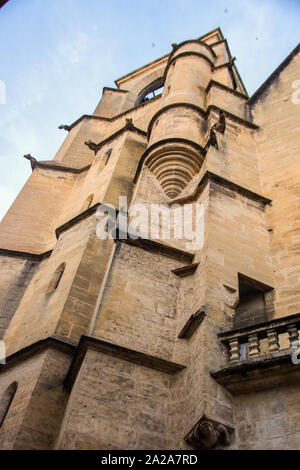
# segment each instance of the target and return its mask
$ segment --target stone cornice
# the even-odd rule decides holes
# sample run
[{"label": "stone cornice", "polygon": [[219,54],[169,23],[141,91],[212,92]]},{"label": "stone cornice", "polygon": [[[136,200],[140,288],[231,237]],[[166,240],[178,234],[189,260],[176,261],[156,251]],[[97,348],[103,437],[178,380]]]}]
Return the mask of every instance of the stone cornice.
[{"label": "stone cornice", "polygon": [[89,169],[91,165],[88,165],[84,167],[80,168],[74,168],[62,165],[59,165],[55,164],[55,161],[46,162],[40,161],[39,160],[36,164],[36,168],[42,169],[45,170],[49,170],[65,172],[70,173],[79,174]]},{"label": "stone cornice", "polygon": [[71,130],[84,119],[93,119],[111,123],[119,119],[120,118],[132,113],[133,112],[137,109],[148,105],[161,98],[161,94],[149,100],[141,103],[117,115],[110,118],[109,118],[93,115],[84,114],[70,125],[68,126],[69,130]]},{"label": "stone cornice", "polygon": [[25,360],[37,354],[42,352],[51,347],[72,355],[76,352],[76,344],[73,343],[63,338],[54,335],[36,342],[14,353],[6,358],[6,364],[0,364],[0,373],[5,371],[14,366],[20,362]]},{"label": "stone cornice", "polygon": [[17,258],[25,259],[39,262],[51,256],[53,250],[50,250],[46,252],[39,254],[37,254],[26,252],[16,250],[12,250],[0,248],[0,256],[10,257]]},{"label": "stone cornice", "polygon": [[100,203],[96,203],[96,204],[90,207],[76,216],[71,219],[62,225],[58,227],[55,231],[57,239],[58,239],[61,234],[79,223],[83,220],[89,217],[97,211],[97,209],[100,205]]},{"label": "stone cornice", "polygon": [[164,80],[166,81],[167,74],[170,67],[176,60],[182,57],[192,56],[196,56],[201,58],[207,61],[210,65],[212,70],[214,69],[214,65],[213,63],[206,55],[199,52],[193,51],[187,51],[178,54],[174,56],[173,57],[168,63],[165,69],[164,76]]},{"label": "stone cornice", "polygon": [[121,93],[129,93],[129,90],[119,89],[118,88],[104,87],[103,90],[103,94],[106,91]]},{"label": "stone cornice", "polygon": [[202,45],[207,48],[212,55],[216,58],[217,57],[215,52],[210,45],[200,39],[195,39],[197,40],[186,40],[176,45],[172,52],[170,53],[169,57],[169,61],[171,61],[174,55],[181,47],[187,44],[192,43],[197,43]]},{"label": "stone cornice", "polygon": [[256,124],[231,113],[217,106],[213,105],[209,105],[206,111],[202,108],[191,103],[181,102],[173,103],[169,105],[165,106],[157,111],[153,116],[148,126],[148,141],[150,138],[153,126],[157,118],[162,114],[170,109],[178,107],[184,107],[192,109],[196,111],[200,114],[206,119],[207,119],[213,109],[218,112],[223,111],[226,117],[236,121],[245,126],[255,130],[259,128]]},{"label": "stone cornice", "polygon": [[[129,132],[128,131],[136,133],[144,137],[147,137],[147,132],[144,131],[132,125],[131,129],[125,126],[120,129],[114,133],[104,140],[98,143],[99,144],[94,144],[95,148],[94,150],[95,154],[99,151],[101,147],[110,142],[121,135],[125,132]],[[89,143],[85,142],[87,146],[88,144]]]},{"label": "stone cornice", "polygon": [[72,362],[64,383],[67,389],[71,390],[88,350],[91,350],[110,355],[117,358],[146,367],[164,372],[168,374],[174,374],[184,369],[186,366],[179,364],[148,354],[107,342],[99,339],[86,336],[82,336],[79,343],[75,356]]},{"label": "stone cornice", "polygon": [[209,182],[213,182],[217,184],[225,187],[228,189],[238,193],[243,196],[261,203],[264,205],[270,204],[273,201],[261,195],[250,190],[222,177],[221,176],[210,171],[206,171],[202,177],[195,190],[191,195],[179,199],[173,200],[168,203],[169,205],[178,204],[182,204],[191,203],[197,200],[199,196]]},{"label": "stone cornice", "polygon": [[248,96],[223,84],[219,82],[212,80],[211,79],[206,89],[206,92],[207,94],[212,87],[217,87],[238,97],[243,99],[248,100]]},{"label": "stone cornice", "polygon": [[138,68],[114,81],[114,82],[118,88],[118,83],[124,81],[124,79],[127,79],[132,78],[139,74],[142,71],[152,67],[156,65],[160,62],[162,62],[166,59],[168,58],[169,54],[169,53],[149,63]]},{"label": "stone cornice", "polygon": [[169,245],[164,244],[160,242],[154,240],[143,238],[139,238],[135,240],[129,237],[126,239],[116,239],[116,243],[124,243],[150,252],[155,253],[180,261],[190,263],[194,260],[194,253],[184,251]]},{"label": "stone cornice", "polygon": [[71,390],[86,354],[89,349],[113,356],[142,366],[161,371],[168,374],[174,374],[182,370],[187,366],[141,352],[114,344],[92,337],[82,335],[78,345],[74,342],[66,338],[57,335],[53,335],[34,343],[14,353],[6,358],[6,364],[0,364],[0,373],[4,373],[9,369],[35,355],[45,351],[50,348],[53,348],[73,356],[73,359],[65,379],[64,383],[68,390]]},{"label": "stone cornice", "polygon": [[[219,35],[222,39],[223,41],[224,37],[220,27],[218,27],[214,29],[203,35],[198,38],[200,40],[205,40],[205,38],[207,39],[209,37],[214,33],[218,33]],[[211,44],[212,45],[215,43]]]}]

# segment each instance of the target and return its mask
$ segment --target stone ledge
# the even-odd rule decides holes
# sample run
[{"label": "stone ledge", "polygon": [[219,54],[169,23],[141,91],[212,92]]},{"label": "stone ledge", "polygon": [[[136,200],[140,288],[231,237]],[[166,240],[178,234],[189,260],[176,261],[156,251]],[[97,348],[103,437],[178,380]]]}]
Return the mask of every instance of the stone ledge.
[{"label": "stone ledge", "polygon": [[[123,133],[128,131],[137,133],[138,134],[144,137],[147,137],[147,132],[144,131],[136,127],[132,124],[132,127],[128,128],[126,125],[124,126],[120,129],[104,140],[100,142],[97,144],[92,143],[94,147],[93,148],[95,154],[106,144],[123,134]],[[85,146],[86,145],[90,147],[88,142],[85,142]]]},{"label": "stone ledge", "polygon": [[0,364],[0,373],[5,371],[11,367],[15,366],[17,363],[25,360],[32,356],[37,354],[51,347],[67,353],[73,355],[76,350],[76,344],[73,343],[65,339],[55,335],[53,335],[32,344],[14,353],[6,358],[6,364]]},{"label": "stone ledge", "polygon": [[110,118],[103,117],[95,115],[84,114],[79,118],[67,127],[71,130],[83,120],[86,119],[94,119],[111,123],[126,115],[130,114],[136,110],[137,108],[145,106],[154,101],[160,99],[162,95],[158,95],[150,100],[143,102],[138,105],[131,108],[117,115]]},{"label": "stone ledge", "polygon": [[191,264],[172,270],[172,272],[178,277],[183,278],[194,274],[196,270],[199,265],[199,263],[193,263],[195,264]]},{"label": "stone ledge", "polygon": [[184,107],[192,109],[198,112],[203,118],[207,120],[212,110],[214,110],[218,112],[223,111],[226,117],[238,122],[238,123],[250,128],[251,129],[256,130],[260,127],[252,122],[240,117],[225,110],[215,105],[209,105],[206,111],[204,109],[191,103],[185,102],[178,102],[174,103],[165,106],[159,109],[153,116],[148,126],[148,141],[150,138],[151,134],[154,123],[159,116],[170,109],[178,107]]},{"label": "stone ledge", "polygon": [[204,311],[205,310],[200,309],[190,317],[182,329],[178,336],[178,338],[183,339],[187,339],[191,338],[191,337],[203,321],[206,315]]},{"label": "stone ledge", "polygon": [[[175,62],[181,57],[194,56],[201,58],[207,61],[211,67],[211,70],[214,70],[214,65],[211,59],[210,59],[204,54],[199,52],[193,51],[185,51],[187,52],[177,53],[179,54],[173,56],[168,62],[167,66],[166,66],[164,74],[164,81],[166,81],[167,75],[171,65]],[[175,52],[176,54],[177,50],[177,48]]]},{"label": "stone ledge", "polygon": [[261,195],[250,190],[222,177],[221,176],[210,171],[206,171],[202,177],[195,190],[192,194],[183,198],[177,199],[172,201],[168,203],[169,205],[190,203],[196,201],[206,186],[208,182],[213,182],[220,185],[225,187],[246,197],[250,199],[261,203],[264,205],[270,204],[273,201]]},{"label": "stone ledge", "polygon": [[221,369],[215,371],[211,371],[210,374],[216,381],[227,389],[234,395],[248,393],[277,387],[283,384],[285,385],[295,383],[300,383],[300,364],[294,365],[291,360],[291,356],[295,349],[291,348],[281,351],[245,361],[240,361]]},{"label": "stone ledge", "polygon": [[171,246],[163,244],[159,242],[149,239],[139,238],[136,240],[129,238],[126,239],[116,239],[116,242],[128,244],[145,250],[151,252],[152,252],[174,259],[181,261],[192,262],[194,255],[193,253],[187,252]]},{"label": "stone ledge", "polygon": [[206,92],[207,94],[212,87],[216,87],[221,89],[233,95],[243,99],[247,101],[248,100],[248,96],[223,84],[214,80],[210,80],[210,81],[206,88]]},{"label": "stone ledge", "polygon": [[89,169],[91,165],[88,165],[84,167],[80,168],[74,168],[55,163],[55,161],[38,161],[36,165],[36,169],[37,168],[45,170],[49,170],[67,172],[77,174],[81,173],[88,170]]},{"label": "stone ledge", "polygon": [[27,259],[40,262],[41,261],[51,256],[52,252],[52,250],[39,254],[37,254],[25,252],[0,248],[0,256],[4,256],[18,258]]},{"label": "stone ledge", "polygon": [[96,204],[87,209],[78,215],[74,217],[62,225],[58,227],[55,231],[57,239],[58,239],[61,234],[75,225],[79,223],[83,220],[87,218],[91,215],[96,212],[98,207],[102,204],[98,203],[97,203]]},{"label": "stone ledge", "polygon": [[70,390],[75,382],[76,378],[86,354],[89,349],[113,356],[123,360],[135,363],[142,366],[158,370],[170,374],[174,374],[184,369],[186,366],[179,364],[128,348],[127,348],[98,339],[86,336],[82,336],[79,343],[76,353],[65,380],[65,387]]},{"label": "stone ledge", "polygon": [[209,50],[210,53],[216,58],[217,56],[215,52],[210,45],[203,41],[199,38],[199,39],[192,40],[194,39],[188,40],[186,40],[178,44],[176,44],[176,46],[170,54],[168,59],[170,62],[176,52],[183,46],[190,43],[196,43],[200,44]]}]

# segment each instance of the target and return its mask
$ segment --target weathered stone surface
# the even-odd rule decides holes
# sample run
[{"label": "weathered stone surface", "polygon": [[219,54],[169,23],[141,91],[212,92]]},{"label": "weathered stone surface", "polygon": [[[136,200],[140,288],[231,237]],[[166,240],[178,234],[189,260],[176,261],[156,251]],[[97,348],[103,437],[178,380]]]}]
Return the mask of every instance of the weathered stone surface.
[{"label": "weathered stone surface", "polygon": [[[1,296],[0,337],[4,339],[7,355],[12,355],[6,366],[0,368],[0,402],[8,387],[16,381],[18,386],[0,430],[0,449],[191,449],[184,438],[204,415],[234,431],[230,449],[300,449],[299,384],[296,371],[288,364],[289,373],[282,367],[268,383],[254,372],[251,388],[244,387],[239,395],[233,395],[210,375],[212,370],[223,370],[229,363],[228,349],[218,339],[218,333],[300,313],[299,204],[299,104],[292,103],[293,83],[299,79],[299,46],[258,92],[249,100],[221,31],[217,29],[197,40],[189,40],[177,45],[171,53],[117,80],[117,89],[105,88],[93,115],[85,115],[66,127],[68,135],[52,162],[39,162],[28,181],[1,224],[0,239]],[[148,211],[152,204],[202,204],[204,211],[204,237],[202,246],[193,250],[186,248],[187,234],[178,239],[174,235],[174,219],[171,224],[171,236],[164,240],[161,216],[156,218],[151,236],[160,248],[154,249],[154,243],[122,243],[99,239],[96,231],[99,220],[96,211],[100,204],[110,204],[119,209],[119,196],[127,196],[128,211],[132,203],[143,204]],[[251,336],[250,353],[266,356],[290,347],[287,330],[279,335],[272,330],[263,338]],[[55,334],[70,346],[28,350],[30,346]],[[192,333],[178,337],[195,312],[205,310],[200,327],[192,329]],[[162,95],[142,102],[144,96],[155,83],[165,83]],[[64,270],[59,282],[53,285],[58,268],[63,265]],[[239,377],[240,385],[246,384],[250,374]],[[224,126],[219,127],[220,111],[224,111]],[[225,448],[224,441],[216,440],[216,448]],[[234,354],[239,357],[239,343],[235,342]],[[67,381],[76,364],[73,380]],[[102,341],[102,349],[92,344]],[[297,337],[297,326],[291,336]]]}]

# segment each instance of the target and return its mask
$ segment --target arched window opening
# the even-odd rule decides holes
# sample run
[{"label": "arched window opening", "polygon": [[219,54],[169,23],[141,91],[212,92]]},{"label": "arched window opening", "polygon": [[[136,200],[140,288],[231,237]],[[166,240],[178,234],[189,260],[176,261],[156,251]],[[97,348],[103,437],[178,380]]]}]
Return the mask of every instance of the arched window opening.
[{"label": "arched window opening", "polygon": [[53,276],[48,288],[47,293],[50,294],[55,291],[58,287],[64,272],[65,268],[65,263],[62,263],[56,270]]},{"label": "arched window opening", "polygon": [[156,97],[162,94],[164,87],[164,81],[163,77],[161,77],[153,82],[144,89],[140,94],[137,101],[137,105],[143,103]]},{"label": "arched window opening", "polygon": [[106,166],[108,162],[112,153],[112,149],[110,149],[105,153],[106,161],[105,159],[105,164]]},{"label": "arched window opening", "polygon": [[82,208],[82,212],[83,212],[88,209],[91,205],[94,197],[94,194],[91,194],[85,201],[83,206]]},{"label": "arched window opening", "polygon": [[9,410],[15,395],[18,387],[18,383],[17,382],[13,382],[5,391],[0,400],[0,428],[1,428],[4,422]]}]

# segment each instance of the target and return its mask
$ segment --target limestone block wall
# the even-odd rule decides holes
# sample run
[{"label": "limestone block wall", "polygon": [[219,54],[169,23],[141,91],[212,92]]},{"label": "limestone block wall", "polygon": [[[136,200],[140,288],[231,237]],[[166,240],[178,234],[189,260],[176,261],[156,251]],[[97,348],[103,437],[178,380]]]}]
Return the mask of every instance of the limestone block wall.
[{"label": "limestone block wall", "polygon": [[2,339],[6,331],[9,326],[10,322],[20,303],[31,279],[33,275],[40,265],[37,261],[30,260],[8,256],[1,256],[0,261],[2,276],[1,275],[0,308],[0,339]]},{"label": "limestone block wall", "polygon": [[52,249],[55,242],[55,233],[56,225],[64,204],[67,195],[74,182],[74,175],[71,173],[67,173],[51,170],[35,169],[27,182],[7,213],[1,223],[0,246],[6,249],[20,251],[37,254],[43,253]]},{"label": "limestone block wall", "polygon": [[109,450],[152,449],[166,449],[170,448],[168,436],[168,420],[166,412],[170,398],[171,375],[122,360],[118,358],[95,351],[89,350],[86,355],[70,396],[59,438],[56,444],[57,449],[105,449]]},{"label": "limestone block wall", "polygon": [[176,301],[178,293],[179,281],[170,271],[183,264],[175,260],[170,259],[158,254],[150,253],[142,249],[119,243],[106,285],[102,301],[93,332],[94,336],[101,339],[166,359],[172,359],[177,323]]},{"label": "limestone block wall", "polygon": [[300,55],[298,51],[291,61],[281,72],[278,77],[251,105],[251,112],[260,129],[255,132],[255,137],[261,174],[261,180],[264,193],[273,201],[267,212],[270,235],[270,260],[275,274],[274,279],[276,290],[276,316],[283,316],[300,312],[300,299],[299,284],[300,278],[299,219],[295,215],[299,208],[299,183],[300,161],[299,156],[300,134],[300,104],[293,104],[292,96],[296,89],[291,87],[295,81],[299,79]]},{"label": "limestone block wall", "polygon": [[233,449],[266,450],[298,450],[300,445],[300,429],[299,425],[300,419],[299,398],[299,388],[297,384],[285,384],[272,390],[265,390],[254,393],[248,393],[234,397],[234,424],[236,429]]},{"label": "limestone block wall", "polygon": [[0,445],[2,450],[27,450],[32,449],[40,450],[53,448],[60,426],[68,395],[63,386],[63,380],[67,371],[72,356],[67,352],[60,351],[50,348],[16,364],[1,374],[0,387],[0,397],[11,383],[17,382],[17,390],[3,425],[0,429]]},{"label": "limestone block wall", "polygon": [[[54,162],[78,169],[88,166],[82,173],[37,168],[3,221],[0,248],[27,253],[1,253],[0,264],[3,274],[0,329],[10,355],[54,334],[70,345],[65,349],[49,348],[8,367],[0,378],[0,393],[16,380],[19,386],[0,434],[0,448],[117,449],[189,449],[183,438],[204,413],[236,429],[235,441],[231,448],[299,448],[298,409],[295,386],[286,384],[277,390],[233,396],[213,379],[209,372],[228,365],[228,358],[216,335],[233,327],[239,295],[238,273],[276,289],[266,302],[267,318],[299,313],[298,262],[299,223],[294,214],[298,208],[299,191],[298,183],[299,105],[292,103],[293,81],[298,79],[299,55],[281,72],[277,81],[246,104],[247,95],[234,65],[233,70],[237,85],[236,92],[227,63],[232,56],[219,29],[201,40],[181,42],[170,54],[117,80],[118,90],[105,89],[93,116],[85,116],[74,123]],[[97,221],[96,204],[106,203],[118,208],[120,195],[128,197],[128,203],[142,203],[149,209],[152,203],[198,203],[204,206],[204,244],[183,261],[170,256],[170,246],[186,251],[186,240],[159,240],[164,246],[159,253],[127,243],[99,239],[96,234]],[[74,350],[83,335],[151,356],[186,366],[174,375],[92,349],[87,350],[71,391],[63,386]],[[192,315],[201,308],[205,311],[204,320],[189,339],[178,338],[179,333]],[[162,96],[138,105],[139,98],[152,82],[164,77],[165,85]],[[227,111],[225,133],[216,131],[218,149],[211,145],[204,150],[212,127],[219,118],[219,108]],[[180,278],[171,271],[191,263],[200,263],[189,276]],[[55,274],[62,265],[64,269],[58,284],[51,291]],[[100,145],[96,155],[84,142],[89,140]],[[135,129],[124,128],[127,119],[132,119]],[[43,258],[31,256],[53,250]]]},{"label": "limestone block wall", "polygon": [[[95,225],[95,221],[91,218],[76,225],[69,230],[61,234],[58,241],[55,249],[50,257],[41,262],[38,270],[36,270],[5,335],[5,340],[8,350],[8,355],[54,333],[56,326],[64,307],[86,246],[91,230]],[[58,288],[49,295],[48,289],[56,269],[64,262],[66,266]]]},{"label": "limestone block wall", "polygon": [[85,140],[91,140],[97,143],[103,140],[106,131],[109,125],[109,120],[99,117],[96,119],[83,118],[80,123],[73,127],[55,156],[53,160],[73,168],[82,168],[90,164],[93,159],[93,154],[90,150],[84,143]]}]

